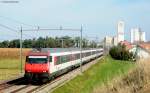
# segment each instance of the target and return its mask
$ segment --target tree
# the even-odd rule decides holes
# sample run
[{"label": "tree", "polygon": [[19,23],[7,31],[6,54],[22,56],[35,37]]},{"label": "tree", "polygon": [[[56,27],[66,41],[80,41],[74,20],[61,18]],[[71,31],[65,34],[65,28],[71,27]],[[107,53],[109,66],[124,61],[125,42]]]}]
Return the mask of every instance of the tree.
[{"label": "tree", "polygon": [[127,49],[126,51],[126,46],[124,45],[119,44],[118,46],[115,46],[110,49],[109,54],[110,54],[112,58],[120,60],[132,60],[133,58],[132,59],[133,55],[134,54],[130,53]]},{"label": "tree", "polygon": [[34,42],[30,39],[27,39],[23,41],[23,47],[26,48],[32,48],[32,42]]},{"label": "tree", "polygon": [[9,42],[9,48],[19,48],[20,46],[20,40],[18,39],[16,39]]},{"label": "tree", "polygon": [[0,47],[3,48],[8,48],[9,46],[9,41],[4,41],[0,43]]},{"label": "tree", "polygon": [[[48,36],[44,38],[42,37],[40,37],[36,39],[35,38],[31,39],[26,39],[22,41],[23,47],[24,48],[61,48],[62,46],[62,41],[63,43],[63,47],[65,48],[74,47],[78,47],[79,49],[80,45],[80,37],[78,37],[72,38],[68,36],[58,37],[52,38],[54,37],[48,37]],[[20,46],[20,40],[18,39],[14,39],[16,40],[6,41],[0,42],[0,47],[3,48],[8,48],[6,47],[13,48],[19,48]],[[84,48],[88,47],[88,43],[89,41],[87,39],[83,38],[82,41],[82,47]],[[92,43],[91,46],[91,47],[95,46],[96,43]]]}]

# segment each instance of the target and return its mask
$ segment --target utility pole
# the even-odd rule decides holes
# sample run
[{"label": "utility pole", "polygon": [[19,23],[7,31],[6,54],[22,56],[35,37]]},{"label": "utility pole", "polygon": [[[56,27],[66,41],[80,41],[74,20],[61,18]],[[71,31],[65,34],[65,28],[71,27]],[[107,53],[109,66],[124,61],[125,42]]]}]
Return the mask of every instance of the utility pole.
[{"label": "utility pole", "polygon": [[80,71],[82,74],[82,26],[81,24],[80,36]]},{"label": "utility pole", "polygon": [[61,39],[62,43],[62,48],[64,48],[63,45],[64,47],[64,42],[63,41],[65,40]]},{"label": "utility pole", "polygon": [[21,26],[20,33],[20,69],[21,73],[23,73],[22,68],[22,28]]},{"label": "utility pole", "polygon": [[[96,35],[96,50],[99,48],[98,47],[98,37]],[[96,51],[96,55],[97,57],[98,54],[97,53],[98,51]]]},{"label": "utility pole", "polygon": [[94,41],[92,41],[92,46],[94,50]]},{"label": "utility pole", "polygon": [[99,40],[98,42],[98,37],[96,35],[96,48],[98,48],[98,44]]},{"label": "utility pole", "polygon": [[105,44],[106,46],[105,41],[105,37],[103,40],[103,53],[105,56],[106,53],[106,51]]}]

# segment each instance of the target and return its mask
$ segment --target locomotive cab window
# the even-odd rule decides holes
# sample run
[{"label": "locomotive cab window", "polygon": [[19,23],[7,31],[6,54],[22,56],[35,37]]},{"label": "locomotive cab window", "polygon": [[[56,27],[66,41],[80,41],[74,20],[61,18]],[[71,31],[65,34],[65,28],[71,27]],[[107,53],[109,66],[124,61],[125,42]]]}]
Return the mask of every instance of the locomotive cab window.
[{"label": "locomotive cab window", "polygon": [[49,62],[48,61],[48,60],[47,56],[28,56],[26,59],[27,62],[33,64],[41,64]]}]

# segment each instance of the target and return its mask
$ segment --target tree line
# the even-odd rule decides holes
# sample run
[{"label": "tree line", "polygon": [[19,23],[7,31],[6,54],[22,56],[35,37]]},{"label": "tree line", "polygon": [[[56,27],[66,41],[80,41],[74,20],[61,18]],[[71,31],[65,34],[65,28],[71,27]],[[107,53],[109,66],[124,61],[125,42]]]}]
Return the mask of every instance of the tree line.
[{"label": "tree line", "polygon": [[[35,38],[31,39],[26,39],[22,41],[22,44],[23,48],[60,48],[64,47],[62,48],[75,47],[80,47],[80,37],[78,37],[72,38],[68,36],[65,36],[61,37],[40,37],[36,39]],[[20,40],[18,39],[14,39],[14,40],[7,41],[9,40],[7,40],[0,42],[0,48],[19,48],[20,46]],[[96,47],[95,48],[97,47],[97,43],[94,41],[90,41],[84,38],[82,40],[82,47],[85,48],[92,48]]]}]

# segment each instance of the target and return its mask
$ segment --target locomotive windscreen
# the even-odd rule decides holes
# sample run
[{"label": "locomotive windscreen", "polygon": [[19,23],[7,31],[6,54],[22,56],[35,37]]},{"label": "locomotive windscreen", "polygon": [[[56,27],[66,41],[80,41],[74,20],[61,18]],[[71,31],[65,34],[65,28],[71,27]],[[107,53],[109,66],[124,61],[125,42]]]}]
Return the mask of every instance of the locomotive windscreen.
[{"label": "locomotive windscreen", "polygon": [[27,56],[26,58],[26,62],[33,64],[34,64],[47,63],[48,61],[48,60],[47,56]]}]

